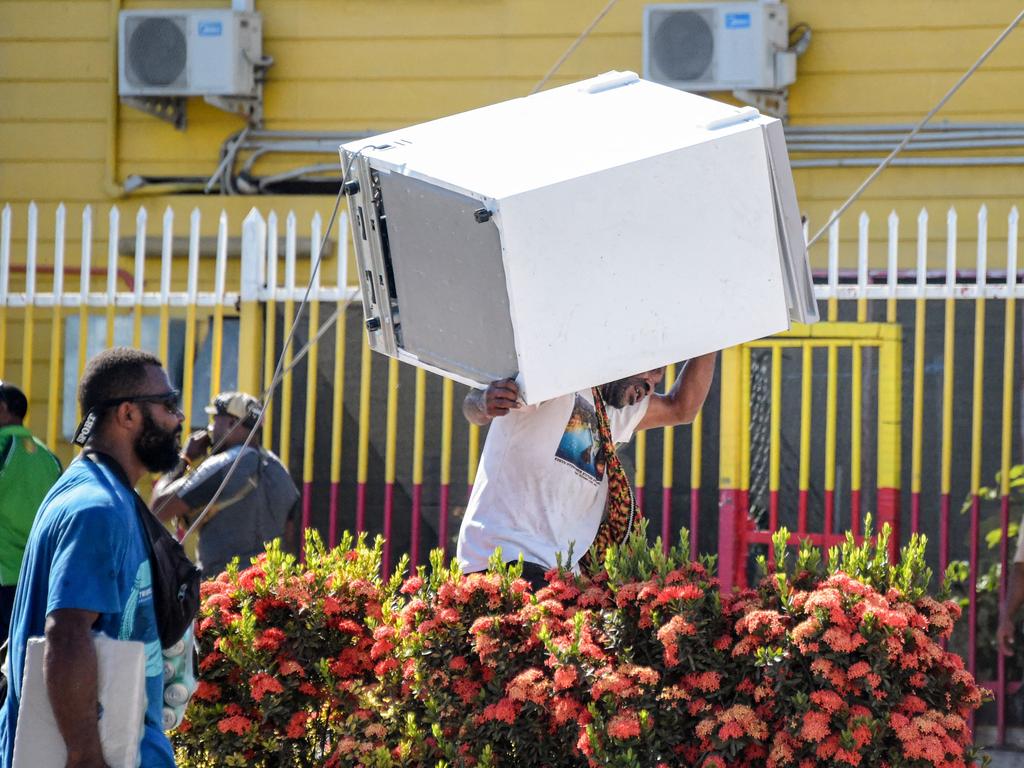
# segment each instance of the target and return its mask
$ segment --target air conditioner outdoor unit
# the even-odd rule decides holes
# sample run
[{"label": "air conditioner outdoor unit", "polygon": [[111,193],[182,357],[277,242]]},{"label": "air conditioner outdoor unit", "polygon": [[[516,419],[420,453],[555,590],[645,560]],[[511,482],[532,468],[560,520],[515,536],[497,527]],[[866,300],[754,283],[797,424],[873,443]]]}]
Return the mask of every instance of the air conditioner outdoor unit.
[{"label": "air conditioner outdoor unit", "polygon": [[261,19],[259,13],[220,9],[122,11],[119,16],[119,94],[123,97],[175,97],[198,96],[256,97],[258,93],[255,68],[261,61]]},{"label": "air conditioner outdoor unit", "polygon": [[796,54],[788,51],[788,8],[776,2],[718,2],[714,3],[682,3],[649,5],[644,8],[643,49],[644,78],[687,91],[778,90],[794,82],[796,75]]}]

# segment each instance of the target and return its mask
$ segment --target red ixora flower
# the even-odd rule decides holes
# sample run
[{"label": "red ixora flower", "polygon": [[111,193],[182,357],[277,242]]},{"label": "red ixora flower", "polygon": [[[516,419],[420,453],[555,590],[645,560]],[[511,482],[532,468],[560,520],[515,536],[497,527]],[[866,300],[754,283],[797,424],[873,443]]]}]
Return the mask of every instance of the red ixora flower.
[{"label": "red ixora flower", "polygon": [[640,721],[636,712],[631,709],[627,709],[615,715],[608,721],[607,730],[608,734],[613,737],[621,740],[635,738],[640,735]]},{"label": "red ixora flower", "polygon": [[287,635],[279,628],[274,627],[265,630],[257,637],[254,643],[254,648],[258,650],[267,650],[272,652],[276,651],[285,640]]},{"label": "red ixora flower", "polygon": [[277,679],[266,673],[258,673],[253,675],[249,679],[251,693],[253,700],[257,702],[261,701],[264,696],[269,693],[282,693],[283,687]]},{"label": "red ixora flower", "polygon": [[405,581],[400,589],[401,593],[409,595],[413,594],[420,590],[423,584],[423,579],[417,576],[412,576]]},{"label": "red ixora flower", "polygon": [[196,699],[209,702],[217,702],[221,697],[221,688],[216,684],[202,679],[198,684],[194,694],[193,694]]},{"label": "red ixora flower", "polygon": [[306,732],[305,725],[309,718],[309,713],[301,711],[293,714],[289,721],[285,731],[286,737],[290,739],[298,739],[303,737]]},{"label": "red ixora flower", "polygon": [[250,719],[240,715],[235,715],[220,719],[217,725],[219,731],[225,734],[230,732],[240,736],[244,735],[248,731],[252,724]]}]

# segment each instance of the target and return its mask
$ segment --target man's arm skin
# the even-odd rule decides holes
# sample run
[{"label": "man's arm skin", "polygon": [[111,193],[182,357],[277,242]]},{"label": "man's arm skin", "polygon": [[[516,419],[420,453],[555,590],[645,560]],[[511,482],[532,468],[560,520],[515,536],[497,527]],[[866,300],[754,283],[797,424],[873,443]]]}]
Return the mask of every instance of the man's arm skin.
[{"label": "man's arm skin", "polygon": [[1014,619],[1024,604],[1024,562],[1015,562],[1010,564],[1009,580],[1007,598],[1001,610],[999,623],[996,634],[997,646],[1004,655],[1011,657],[1014,653],[1014,640],[1015,626]]},{"label": "man's arm skin", "polygon": [[97,613],[75,609],[59,609],[48,615],[45,623],[46,648],[44,659],[44,678],[58,728],[67,746],[67,768],[89,768],[105,766],[98,728],[98,701],[97,662],[91,629],[98,617]]},{"label": "man's arm skin", "polygon": [[463,403],[463,414],[470,423],[480,426],[487,426],[492,420],[520,407],[518,389],[513,378],[508,378],[491,383],[485,390],[471,390],[466,396]]},{"label": "man's arm skin", "polygon": [[192,511],[191,507],[176,495],[177,483],[177,478],[168,480],[160,478],[154,485],[150,501],[150,508],[161,522],[168,522],[180,518],[187,518]]},{"label": "man's arm skin", "polygon": [[704,403],[713,379],[717,353],[711,353],[688,360],[677,377],[671,390],[665,394],[651,394],[646,414],[636,429],[640,430],[691,423],[696,417]]}]

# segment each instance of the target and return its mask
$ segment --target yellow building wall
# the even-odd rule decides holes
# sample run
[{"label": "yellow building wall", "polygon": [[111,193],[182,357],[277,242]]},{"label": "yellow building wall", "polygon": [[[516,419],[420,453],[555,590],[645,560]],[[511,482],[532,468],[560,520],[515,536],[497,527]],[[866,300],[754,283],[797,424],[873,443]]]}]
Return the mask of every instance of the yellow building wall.
[{"label": "yellow building wall", "polygon": [[[266,128],[295,130],[376,131],[413,123],[527,94],[604,5],[604,0],[385,0],[257,0],[264,20],[265,52],[275,58],[266,89]],[[18,224],[30,199],[40,203],[43,222],[51,222],[55,203],[66,201],[74,218],[86,202],[105,205],[120,197],[120,183],[130,174],[212,174],[223,140],[242,127],[242,120],[193,99],[189,106],[189,127],[183,132],[116,101],[116,17],[119,9],[228,5],[190,0],[1,0],[0,5],[0,200],[11,204]],[[807,22],[814,37],[790,92],[791,122],[795,125],[850,123],[912,123],[923,115],[1020,9],[1016,0],[791,0],[790,23]],[[957,203],[965,226],[979,203],[987,202],[997,223],[1024,190],[1020,168],[983,167],[964,169],[889,169],[857,206],[879,223],[892,207],[907,219],[926,204],[934,214]],[[934,120],[1024,122],[1024,31],[1018,30]],[[610,69],[641,69],[642,1],[621,0],[551,81],[554,86]],[[201,207],[210,225],[222,205],[237,219],[251,205],[293,207],[302,215],[329,208],[328,200],[135,195],[121,201],[130,232],[133,206],[143,201],[153,211],[173,204],[181,221],[193,205]],[[796,178],[800,203],[813,222],[821,222],[867,174],[866,168],[797,170]],[[281,166],[265,162],[260,171]]]},{"label": "yellow building wall", "polygon": [[[105,265],[106,219],[109,204],[122,206],[121,235],[133,235],[136,206],[144,203],[150,212],[149,234],[157,234],[164,207],[175,208],[177,235],[187,233],[188,211],[197,206],[204,214],[204,234],[214,234],[218,212],[227,210],[235,235],[248,208],[295,210],[304,225],[316,209],[326,218],[333,200],[322,197],[232,197],[189,195],[122,194],[120,185],[129,174],[213,174],[223,140],[243,127],[242,119],[192,99],[185,132],[117,102],[116,18],[120,9],[227,6],[229,0],[0,0],[0,206],[9,202],[13,216],[13,262],[23,261],[27,203],[37,201],[40,212],[40,263],[52,263],[54,210],[61,200],[68,205],[67,261],[76,263],[80,247],[79,224],[83,205],[95,206],[94,262]],[[600,0],[256,0],[263,19],[265,53],[274,58],[265,91],[267,129],[377,132],[527,94],[606,3]],[[913,123],[924,114],[1021,9],[1018,0],[791,0],[790,23],[806,22],[814,30],[810,49],[798,62],[798,81],[789,89],[792,124]],[[1024,197],[1024,167],[974,167],[970,168],[891,168],[851,210],[872,215],[872,263],[885,264],[885,218],[892,209],[901,214],[902,263],[912,264],[917,212],[926,205],[932,214],[930,260],[935,267],[944,264],[945,209],[955,204],[960,212],[961,265],[973,259],[977,206],[988,203],[992,243],[1006,237],[1006,213]],[[1018,29],[934,120],[1024,123],[1024,29]],[[641,70],[642,1],[621,0],[550,82],[554,86],[613,69]],[[814,229],[868,174],[869,168],[796,170],[798,198]],[[854,264],[855,219],[848,215],[842,229],[841,263]],[[42,361],[49,354],[44,333],[37,334],[35,358]],[[822,242],[811,251],[815,267],[825,266],[826,249]],[[990,264],[999,267],[1006,248],[991,247]],[[10,358],[19,353],[12,328],[7,349]],[[260,173],[282,166],[272,162],[256,167]],[[132,257],[124,256],[120,266],[131,271]],[[212,273],[205,271],[202,285],[212,286]],[[155,261],[147,267],[150,276],[159,274]]]}]

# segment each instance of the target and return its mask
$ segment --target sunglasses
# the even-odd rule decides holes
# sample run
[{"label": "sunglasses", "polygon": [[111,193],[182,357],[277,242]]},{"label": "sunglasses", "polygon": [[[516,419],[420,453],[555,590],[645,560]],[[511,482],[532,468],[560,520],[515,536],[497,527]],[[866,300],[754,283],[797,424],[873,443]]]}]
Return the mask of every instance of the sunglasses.
[{"label": "sunglasses", "polygon": [[170,413],[177,413],[180,409],[180,398],[181,394],[179,390],[174,389],[161,393],[127,396],[111,399],[103,402],[96,408],[101,409],[113,407],[127,402],[134,403],[149,403],[162,404]]},{"label": "sunglasses", "polygon": [[93,407],[83,418],[82,422],[78,425],[73,438],[73,443],[82,446],[86,444],[101,414],[107,409],[127,402],[138,403],[153,403],[163,405],[168,412],[175,414],[180,413],[180,391],[171,389],[167,392],[119,397],[104,401]]}]

